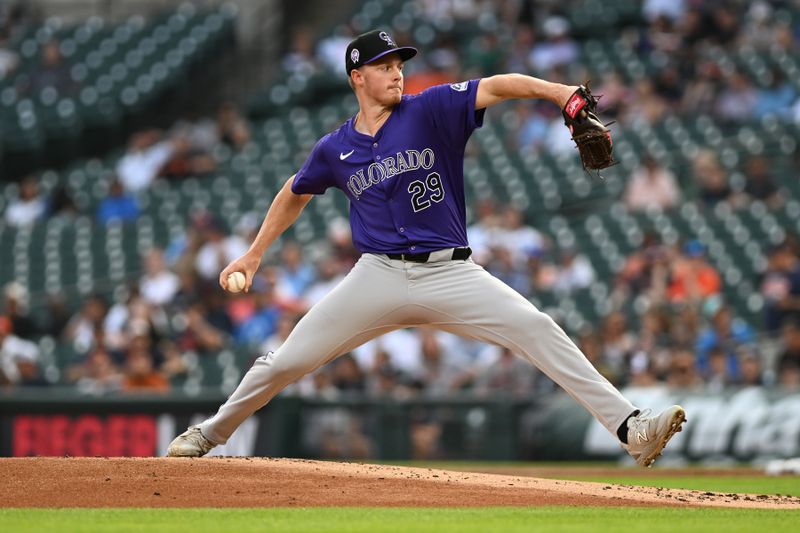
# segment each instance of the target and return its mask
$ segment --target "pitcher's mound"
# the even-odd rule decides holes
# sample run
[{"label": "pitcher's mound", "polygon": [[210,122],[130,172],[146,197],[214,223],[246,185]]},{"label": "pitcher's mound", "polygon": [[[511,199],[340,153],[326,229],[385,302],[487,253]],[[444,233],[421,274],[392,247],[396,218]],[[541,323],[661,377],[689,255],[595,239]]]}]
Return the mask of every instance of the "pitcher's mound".
[{"label": "pitcher's mound", "polygon": [[800,498],[778,496],[725,494],[697,491],[624,486],[607,484],[393,466],[284,459],[229,458],[178,459],[164,458],[20,458],[0,460],[3,481],[0,485],[0,506],[9,507],[281,507],[302,506],[451,507],[574,505],[607,506],[698,506],[800,509]]}]

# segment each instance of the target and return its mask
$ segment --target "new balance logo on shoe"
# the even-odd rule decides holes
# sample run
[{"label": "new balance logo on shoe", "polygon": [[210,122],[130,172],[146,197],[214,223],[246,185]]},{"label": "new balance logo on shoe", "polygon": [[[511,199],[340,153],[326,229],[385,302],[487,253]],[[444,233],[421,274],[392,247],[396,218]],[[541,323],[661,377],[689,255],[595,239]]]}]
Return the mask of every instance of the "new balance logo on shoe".
[{"label": "new balance logo on shoe", "polygon": [[340,153],[340,160],[344,160],[354,153],[354,149],[347,153]]},{"label": "new balance logo on shoe", "polygon": [[678,432],[682,431],[682,426],[686,419],[685,411],[681,406],[675,405],[666,409],[657,416],[651,416],[652,410],[646,409],[634,417],[630,417],[627,421],[628,432],[627,441],[623,446],[639,465],[646,467],[650,466],[661,453],[669,440]]}]

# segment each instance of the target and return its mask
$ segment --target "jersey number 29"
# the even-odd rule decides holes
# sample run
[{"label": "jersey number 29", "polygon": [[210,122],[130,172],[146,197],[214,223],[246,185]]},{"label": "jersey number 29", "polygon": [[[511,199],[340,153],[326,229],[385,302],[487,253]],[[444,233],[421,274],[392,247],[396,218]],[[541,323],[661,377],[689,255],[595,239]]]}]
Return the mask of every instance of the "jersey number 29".
[{"label": "jersey number 29", "polygon": [[408,186],[408,191],[411,195],[411,201],[414,212],[418,212],[431,206],[431,202],[440,202],[444,199],[445,193],[440,175],[435,171],[426,177],[425,182],[418,180],[412,181]]}]

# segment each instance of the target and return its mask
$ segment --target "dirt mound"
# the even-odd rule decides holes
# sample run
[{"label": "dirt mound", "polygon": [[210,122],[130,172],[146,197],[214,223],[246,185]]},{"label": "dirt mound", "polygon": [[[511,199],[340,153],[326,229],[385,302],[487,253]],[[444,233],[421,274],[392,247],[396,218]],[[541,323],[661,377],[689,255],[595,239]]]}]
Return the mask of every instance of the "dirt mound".
[{"label": "dirt mound", "polygon": [[334,506],[443,507],[579,505],[604,506],[697,506],[800,509],[800,498],[759,495],[716,494],[708,492],[637,487],[513,476],[379,465],[282,459],[230,458],[179,459],[159,458],[22,458],[0,460],[0,506],[9,507],[257,507]]}]

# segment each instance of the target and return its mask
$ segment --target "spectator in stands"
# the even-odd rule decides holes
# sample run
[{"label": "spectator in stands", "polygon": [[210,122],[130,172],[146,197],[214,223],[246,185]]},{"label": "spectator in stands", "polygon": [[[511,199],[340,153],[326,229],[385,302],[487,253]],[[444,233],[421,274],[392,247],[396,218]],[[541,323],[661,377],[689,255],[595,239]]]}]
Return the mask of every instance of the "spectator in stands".
[{"label": "spectator in stands", "polygon": [[663,98],[655,91],[654,81],[648,78],[644,78],[635,82],[634,89],[634,95],[631,101],[626,105],[624,114],[620,117],[620,121],[624,124],[628,124],[651,125],[659,123],[664,117],[668,109],[667,105]]},{"label": "spectator in stands", "polygon": [[545,40],[535,43],[530,53],[529,62],[535,74],[542,75],[555,67],[574,63],[580,55],[580,49],[574,40],[569,35],[570,28],[569,23],[565,18],[558,16],[551,16],[544,21],[542,28]]},{"label": "spectator in stands", "polygon": [[519,208],[512,205],[505,208],[501,214],[501,227],[496,233],[493,241],[495,245],[506,248],[510,253],[515,265],[523,264],[528,254],[538,250],[547,250],[550,245],[549,241],[542,233],[526,223],[524,212]]},{"label": "spectator in stands", "polygon": [[147,344],[143,342],[132,342],[125,357],[125,373],[122,382],[122,390],[126,392],[166,392],[170,389],[170,384],[166,377],[154,368],[154,363],[153,356],[149,349]]},{"label": "spectator in stands", "polygon": [[19,55],[9,47],[8,38],[4,31],[0,30],[0,81],[10,77],[14,73],[18,66],[19,62]]},{"label": "spectator in stands", "polygon": [[761,283],[760,292],[765,302],[765,327],[768,332],[777,332],[786,320],[800,318],[800,259],[794,248],[788,241],[773,248],[768,255],[768,266]]},{"label": "spectator in stands", "polygon": [[351,354],[345,354],[337,359],[334,363],[332,371],[332,378],[333,384],[340,392],[364,393],[366,389],[366,382],[364,374]]},{"label": "spectator in stands", "polygon": [[404,78],[404,94],[417,94],[432,86],[455,82],[459,80],[460,67],[458,54],[451,39],[445,34],[440,37],[427,56],[423,66],[417,65],[414,70]]},{"label": "spectator in stands", "polygon": [[527,267],[528,287],[533,291],[552,291],[559,276],[558,268],[553,264],[544,249],[534,248],[528,252]]},{"label": "spectator in stands", "polygon": [[240,235],[229,235],[220,221],[210,214],[196,218],[194,225],[206,242],[200,247],[195,260],[195,269],[203,280],[217,280],[221,271],[229,262],[243,254],[248,248],[247,242]]},{"label": "spectator in stands", "polygon": [[348,43],[352,40],[355,35],[351,28],[344,26],[338,26],[332,34],[320,40],[317,46],[316,55],[318,62],[324,66],[328,72],[340,76],[345,75],[341,68],[341,58],[345,56]]},{"label": "spectator in stands", "polygon": [[[602,82],[600,83],[596,92],[602,95],[602,102],[601,106],[603,117],[607,116],[611,118],[617,118],[623,115],[626,107],[634,98],[634,92],[629,83],[624,81],[619,71],[613,70],[603,74]],[[547,109],[552,109],[552,106],[548,106]]]},{"label": "spectator in stands", "polygon": [[645,351],[638,351],[633,354],[630,360],[629,368],[630,378],[628,385],[631,387],[652,387],[657,385],[658,381],[656,377],[651,359]]},{"label": "spectator in stands", "polygon": [[747,162],[746,169],[746,181],[743,193],[748,199],[761,201],[766,203],[772,208],[776,208],[782,203],[782,199],[778,192],[778,188],[769,170],[769,164],[766,158],[762,155],[752,156]]},{"label": "spectator in stands", "polygon": [[69,367],[66,371],[66,378],[67,382],[74,384],[79,391],[86,394],[102,394],[117,391],[121,388],[122,376],[108,351],[101,347],[97,347],[90,351],[81,363]]},{"label": "spectator in stands", "polygon": [[244,147],[250,140],[251,136],[250,129],[248,122],[239,112],[235,105],[231,102],[224,102],[220,107],[217,116],[217,133],[220,141],[224,144],[238,151]]},{"label": "spectator in stands", "polygon": [[271,352],[273,352],[282,345],[296,325],[299,319],[298,316],[288,313],[284,313],[279,316],[277,328],[274,333],[265,340],[259,349],[259,353],[264,354]]},{"label": "spectator in stands", "polygon": [[685,81],[685,88],[679,108],[684,115],[691,116],[705,114],[714,109],[719,90],[718,85],[722,74],[718,64],[710,60],[699,59],[694,67],[694,74]]},{"label": "spectator in stands", "polygon": [[768,50],[774,42],[776,25],[772,15],[772,8],[767,2],[761,1],[751,3],[751,4],[745,15],[741,35],[742,44],[752,47],[759,50]]},{"label": "spectator in stands", "polygon": [[329,223],[326,236],[331,249],[331,254],[336,260],[338,267],[341,272],[349,272],[361,255],[353,244],[349,222],[345,218],[338,217]]},{"label": "spectator in stands", "polygon": [[177,335],[176,342],[177,346],[182,352],[191,351],[198,352],[200,356],[216,354],[230,342],[229,332],[213,324],[207,316],[205,307],[200,301],[196,301],[185,308],[180,315],[185,320],[185,328]]},{"label": "spectator in stands", "polygon": [[80,210],[68,190],[64,185],[59,185],[51,192],[47,209],[47,215],[48,219],[53,219],[58,218],[70,223],[74,221],[76,217],[80,214]]},{"label": "spectator in stands", "polygon": [[661,17],[665,17],[669,20],[676,22],[682,20],[685,16],[687,12],[688,4],[685,0],[645,0],[642,7],[642,14],[647,21],[651,22]]},{"label": "spectator in stands", "polygon": [[786,366],[793,366],[800,369],[800,321],[795,320],[791,320],[786,322],[781,329],[781,350],[778,356],[778,367],[782,368]]},{"label": "spectator in stands", "polygon": [[505,57],[505,70],[511,72],[526,72],[529,70],[528,57],[536,41],[535,33],[532,27],[527,24],[521,24],[517,26],[513,36],[513,42]]},{"label": "spectator in stands", "polygon": [[[124,308],[124,314],[115,317],[116,323],[112,319],[112,311],[118,308],[118,304],[112,307],[104,322],[104,339],[106,348],[113,351],[121,359],[125,352],[133,343],[146,341],[148,350],[170,332],[169,326],[170,318],[162,308],[150,305],[136,290],[130,292],[130,297]],[[116,337],[117,343],[111,343]]]},{"label": "spectator in stands", "polygon": [[315,280],[316,273],[312,264],[305,260],[302,249],[299,244],[293,241],[288,241],[283,244],[280,254],[280,265],[277,278],[278,282],[277,290],[284,298],[297,301],[301,300],[304,294]]},{"label": "spectator in stands", "polygon": [[702,388],[703,382],[697,371],[695,361],[695,357],[691,350],[685,349],[678,349],[673,354],[669,368],[669,372],[667,376],[667,383],[670,388],[684,390],[698,390]]},{"label": "spectator in stands", "polygon": [[34,340],[41,332],[39,325],[28,315],[28,304],[29,296],[26,288],[18,282],[10,282],[3,287],[3,309],[2,314],[11,321],[12,329],[15,335],[21,338],[29,340]]},{"label": "spectator in stands", "polygon": [[70,67],[61,55],[60,44],[57,40],[51,40],[44,44],[42,48],[40,64],[35,67],[30,73],[29,80],[25,93],[30,96],[37,97],[45,88],[54,88],[60,96],[69,96],[78,92],[79,86],[72,78],[70,74]]},{"label": "spectator in stands", "polygon": [[758,89],[754,110],[755,118],[762,118],[768,116],[772,116],[782,118],[791,115],[791,108],[797,97],[797,93],[794,88],[791,82],[787,80],[780,68],[776,67],[771,71],[768,80],[767,85]]},{"label": "spectator in stands", "polygon": [[281,62],[281,67],[289,73],[309,77],[317,71],[318,67],[314,54],[314,36],[312,28],[304,24],[294,28],[291,32],[289,50],[285,53]]},{"label": "spectator in stands", "polygon": [[[548,131],[554,115],[545,111],[545,107],[537,105],[535,101],[521,101],[516,104],[517,117],[519,124],[516,134],[515,142],[516,148],[523,152],[527,152],[538,153],[543,150],[547,150]],[[548,109],[553,106],[547,106]]]},{"label": "spectator in stands", "polygon": [[421,349],[423,370],[417,383],[422,393],[428,396],[445,396],[461,389],[472,382],[475,376],[472,366],[472,362],[457,343],[458,339],[451,335],[428,328],[419,328],[417,332]]},{"label": "spectator in stands", "polygon": [[674,207],[680,199],[680,193],[674,176],[671,171],[658,164],[652,156],[648,155],[643,158],[643,164],[632,175],[626,187],[624,201],[627,207],[633,211],[650,209],[654,208],[663,210]]},{"label": "spectator in stands", "polygon": [[203,319],[209,324],[214,327],[227,336],[232,336],[235,329],[233,320],[228,311],[228,305],[231,299],[237,298],[231,298],[223,291],[221,291],[217,283],[209,282],[198,284],[197,290],[202,306]]},{"label": "spectator in stands", "polygon": [[386,364],[399,374],[398,379],[403,382],[409,382],[418,378],[423,372],[423,356],[421,352],[421,344],[418,337],[414,332],[407,329],[398,329],[366,343],[358,347],[352,352],[361,368],[368,369],[374,369],[380,367],[384,357]]},{"label": "spectator in stands", "polygon": [[186,378],[189,370],[186,359],[183,352],[175,343],[170,340],[165,339],[158,343],[157,350],[162,359],[158,369],[161,374],[173,385],[175,380],[182,380]]},{"label": "spectator in stands", "polygon": [[140,278],[139,285],[140,293],[146,302],[154,306],[164,306],[173,300],[180,287],[180,282],[178,276],[166,268],[163,257],[163,251],[158,248],[153,248],[144,256],[144,275]]},{"label": "spectator in stands", "polygon": [[702,318],[699,310],[699,306],[687,303],[684,303],[677,306],[674,319],[670,322],[670,337],[672,346],[694,346],[703,326]]},{"label": "spectator in stands", "polygon": [[344,277],[345,273],[340,270],[336,261],[333,257],[326,255],[318,260],[316,267],[316,275],[313,282],[304,295],[305,306],[309,308],[317,303],[335,287],[339,284]]},{"label": "spectator in stands", "polygon": [[669,357],[669,349],[673,342],[670,332],[672,319],[669,313],[665,307],[659,307],[654,305],[644,313],[641,318],[639,331],[635,338],[635,346],[629,351],[647,353],[650,360],[648,366],[654,368],[660,368],[664,359]]},{"label": "spectator in stands", "polygon": [[693,160],[693,169],[694,177],[698,187],[698,197],[702,204],[707,207],[713,207],[721,202],[730,200],[733,191],[730,187],[725,171],[719,162],[715,154],[710,150],[700,150]]},{"label": "spectator in stands", "polygon": [[621,380],[626,375],[627,365],[636,348],[637,340],[635,336],[629,329],[625,315],[618,311],[613,311],[604,318],[600,333],[602,341],[601,359]]},{"label": "spectator in stands", "polygon": [[162,133],[157,130],[148,130],[135,133],[130,137],[127,152],[117,163],[116,174],[126,190],[133,193],[146,189],[159,174],[175,153],[176,149],[175,143],[171,140],[163,137]]},{"label": "spectator in stands", "polygon": [[40,356],[37,345],[14,335],[12,321],[6,316],[0,316],[0,386],[19,386],[42,385],[46,384],[39,375],[38,365]]},{"label": "spectator in stands", "polygon": [[216,128],[209,119],[207,127],[200,124],[188,124],[186,129],[178,134],[174,134],[170,141],[173,149],[170,158],[162,167],[161,174],[168,178],[183,178],[209,174],[216,169],[216,161],[212,156],[209,149],[217,144],[216,133]]},{"label": "spectator in stands", "polygon": [[755,333],[749,325],[739,318],[734,318],[732,311],[721,297],[708,298],[703,305],[703,313],[709,322],[709,326],[699,334],[696,344],[697,362],[698,368],[703,375],[709,372],[709,354],[713,348],[721,348],[726,354],[729,375],[738,380],[741,376],[740,371],[738,353],[740,347],[753,343],[755,339]]},{"label": "spectator in stands", "polygon": [[498,206],[493,198],[487,196],[479,199],[474,206],[474,222],[467,227],[467,234],[468,240],[473,251],[473,257],[476,262],[483,264],[489,260],[491,254],[490,250],[501,230],[502,219],[500,206]]},{"label": "spectator in stands", "polygon": [[483,264],[484,268],[489,271],[492,275],[500,279],[507,285],[521,294],[529,294],[530,290],[529,286],[530,278],[528,273],[524,266],[515,261],[509,248],[502,246],[496,246],[491,249],[491,259]]},{"label": "spectator in stands", "polygon": [[100,223],[106,224],[112,221],[127,222],[134,222],[140,215],[140,210],[134,194],[126,192],[121,182],[114,176],[109,185],[109,190],[108,194],[100,203],[97,210],[97,218]]},{"label": "spectator in stands", "polygon": [[21,227],[30,226],[43,217],[46,211],[46,200],[40,193],[37,179],[33,175],[29,175],[22,180],[19,186],[19,191],[18,196],[14,200],[10,201],[5,211],[5,220],[10,226]]},{"label": "spectator in stands", "polygon": [[480,35],[472,39],[467,55],[466,66],[470,76],[479,77],[490,76],[503,70],[503,63],[505,59],[506,51],[497,34],[493,32],[489,32]]},{"label": "spectator in stands", "polygon": [[198,253],[205,243],[206,237],[206,230],[209,224],[215,223],[212,215],[206,211],[201,211],[190,214],[188,223],[184,229],[183,233],[178,235],[170,241],[165,250],[164,255],[167,265],[173,270],[178,273],[184,272],[188,270],[195,270]]},{"label": "spectator in stands", "polygon": [[713,346],[708,353],[708,365],[704,375],[708,390],[712,392],[719,392],[735,384],[735,378],[731,375],[731,371],[726,352],[719,346]]},{"label": "spectator in stands", "polygon": [[726,79],[723,84],[723,88],[717,99],[715,110],[717,117],[726,122],[738,122],[748,120],[753,117],[758,96],[756,91],[752,83],[744,74],[737,70]]},{"label": "spectator in stands", "polygon": [[778,365],[777,382],[783,391],[787,393],[795,393],[800,392],[800,365],[790,363]]},{"label": "spectator in stands", "polygon": [[744,386],[757,387],[764,385],[762,371],[761,358],[759,353],[754,348],[743,347],[739,352],[740,384]]},{"label": "spectator in stands", "polygon": [[627,376],[620,373],[618,368],[613,367],[608,361],[603,358],[603,341],[601,333],[590,326],[586,326],[579,332],[576,343],[578,347],[600,374],[616,386],[621,386],[625,381]]},{"label": "spectator in stands", "polygon": [[679,50],[682,43],[682,38],[676,26],[676,21],[663,13],[653,18],[651,22],[643,36],[643,41],[639,47],[644,51],[653,51],[662,54],[671,55],[675,53]]},{"label": "spectator in stands", "polygon": [[723,3],[714,3],[712,9],[712,16],[715,30],[713,35],[713,39],[718,45],[727,46],[732,44],[740,33],[739,18],[738,12],[740,8],[727,5]]},{"label": "spectator in stands", "polygon": [[595,272],[588,259],[575,248],[571,247],[565,247],[560,250],[556,271],[557,273],[556,279],[553,285],[553,289],[560,292],[571,292],[575,290],[587,288],[595,281]]},{"label": "spectator in stands", "polygon": [[674,303],[687,302],[699,302],[709,297],[720,293],[722,286],[722,280],[716,269],[706,259],[704,244],[697,240],[690,240],[683,246],[683,255],[676,258],[673,263],[667,293],[669,300]]},{"label": "spectator in stands", "polygon": [[495,397],[499,396],[524,397],[530,395],[534,385],[537,369],[507,349],[501,348],[497,359],[490,365],[480,371],[475,384],[475,394],[486,397],[490,396]]},{"label": "spectator in stands", "polygon": [[621,269],[618,273],[614,285],[614,294],[612,299],[616,302],[624,302],[637,295],[650,293],[651,301],[660,302],[664,296],[664,285],[673,256],[673,251],[662,243],[658,234],[649,230],[643,236],[641,246],[627,257]]},{"label": "spectator in stands", "polygon": [[82,353],[88,352],[96,343],[96,337],[95,332],[103,330],[103,324],[108,308],[108,306],[104,298],[98,294],[93,294],[86,298],[80,310],[72,316],[63,331],[63,339],[72,344],[75,350]]},{"label": "spectator in stands", "polygon": [[45,318],[42,324],[42,333],[57,339],[61,338],[66,326],[70,319],[70,314],[63,294],[53,294],[47,296],[47,300],[45,304]]},{"label": "spectator in stands", "polygon": [[680,76],[679,72],[676,66],[672,64],[668,64],[658,72],[655,78],[655,91],[667,104],[671,108],[677,108],[682,99],[685,85],[684,81]]},{"label": "spectator in stands", "polygon": [[276,300],[275,292],[276,276],[273,269],[267,268],[258,273],[254,279],[251,291],[255,306],[254,313],[245,320],[237,329],[235,333],[235,339],[237,343],[256,348],[276,331],[281,311]]}]

